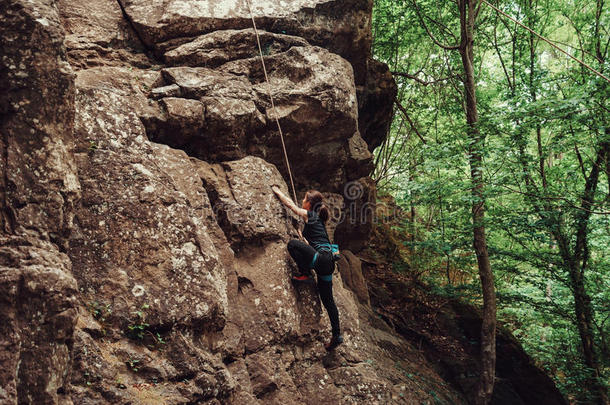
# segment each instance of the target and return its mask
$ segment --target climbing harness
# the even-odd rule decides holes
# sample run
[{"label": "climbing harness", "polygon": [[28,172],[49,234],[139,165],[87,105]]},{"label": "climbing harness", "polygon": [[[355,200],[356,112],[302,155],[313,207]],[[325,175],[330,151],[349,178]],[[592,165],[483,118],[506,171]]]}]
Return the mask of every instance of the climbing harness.
[{"label": "climbing harness", "polygon": [[325,244],[331,252],[331,253],[336,254],[340,253],[339,252],[339,248],[337,244],[333,244],[327,243],[329,244]]},{"label": "climbing harness", "polygon": [[[325,244],[329,246],[329,248],[322,248],[321,251],[326,251],[331,253],[333,257],[333,261],[335,261],[339,260],[339,256],[338,251],[339,253],[338,245],[334,244]],[[316,251],[311,262],[310,267],[310,268],[314,268],[314,266],[317,260],[319,255],[319,251]]]},{"label": "climbing harness", "polygon": [[319,254],[316,250],[316,253],[314,255],[310,265],[310,268],[314,268],[314,267],[319,255]]},{"label": "climbing harness", "polygon": [[[318,278],[325,281],[330,282],[332,281],[332,273],[328,275],[318,275]],[[316,251],[316,252],[309,267],[313,269],[318,258],[319,254],[320,253]]]},{"label": "climbing harness", "polygon": [[272,113],[278,128],[286,165],[290,179],[294,201],[297,202],[296,192],[292,174],[286,148],[283,134],[276,109],[273,97],[271,93],[271,88],[265,64],[259,35],[253,14],[251,4],[251,0],[246,0],[251,18],[257,42],[261,62],[267,86],[268,96],[269,96],[272,108]]},{"label": "climbing harness", "polygon": [[[333,263],[339,260],[339,249],[338,245],[329,243],[325,243],[323,247],[319,250],[323,251],[331,252],[332,256]],[[319,256],[319,251],[317,251],[316,251],[312,259],[310,266],[311,269],[315,268],[315,265]],[[329,275],[318,275],[318,279],[319,278],[325,281],[332,281],[332,273]]]}]

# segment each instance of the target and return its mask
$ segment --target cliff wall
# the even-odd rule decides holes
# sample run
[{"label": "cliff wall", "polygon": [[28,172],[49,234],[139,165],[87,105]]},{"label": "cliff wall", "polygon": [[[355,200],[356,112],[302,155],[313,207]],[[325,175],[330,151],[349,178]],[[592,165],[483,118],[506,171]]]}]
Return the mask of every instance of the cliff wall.
[{"label": "cliff wall", "polygon": [[[374,326],[374,316],[337,277],[334,285],[346,342],[336,353],[326,354],[322,344],[328,337],[329,325],[312,286],[295,288],[289,281],[293,266],[284,245],[296,232],[295,223],[269,190],[275,183],[288,192],[282,154],[257,53],[247,2],[2,0],[1,100],[2,167],[0,301],[1,342],[0,403],[236,403],[339,403],[400,401],[427,395],[425,386],[415,389],[395,363],[395,358],[418,354],[382,324]],[[378,109],[370,108],[395,90],[386,68],[370,59],[370,3],[366,1],[263,2],[253,5],[279,119],[283,127],[298,190],[319,186],[340,205],[344,185],[369,175],[372,158],[366,141],[380,142],[390,107],[387,101]],[[355,248],[366,238],[370,223],[351,227]],[[363,204],[374,196],[374,189],[363,189],[354,201]]]}]

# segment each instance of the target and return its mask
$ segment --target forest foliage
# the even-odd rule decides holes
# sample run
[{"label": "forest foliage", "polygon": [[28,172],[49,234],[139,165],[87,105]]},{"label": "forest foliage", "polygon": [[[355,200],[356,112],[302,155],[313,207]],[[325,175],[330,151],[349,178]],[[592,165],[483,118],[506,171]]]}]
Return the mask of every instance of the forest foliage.
[{"label": "forest foliage", "polygon": [[[475,25],[474,59],[479,119],[476,127],[484,136],[482,173],[485,187],[487,242],[495,281],[499,321],[510,328],[539,366],[546,370],[572,403],[598,403],[604,399],[610,374],[609,336],[610,324],[610,118],[609,107],[610,83],[585,66],[609,76],[610,6],[602,0],[522,0],[491,3],[584,63],[575,62],[536,35],[515,24],[483,2],[480,6]],[[389,138],[375,151],[375,179],[382,193],[391,194],[408,214],[401,227],[409,253],[409,269],[398,269],[416,274],[429,283],[471,302],[482,303],[472,239],[471,209],[473,198],[468,152],[470,139],[465,117],[464,82],[459,53],[440,47],[438,43],[459,43],[460,23],[455,2],[375,0],[373,29],[375,58],[388,63],[399,87]]]}]

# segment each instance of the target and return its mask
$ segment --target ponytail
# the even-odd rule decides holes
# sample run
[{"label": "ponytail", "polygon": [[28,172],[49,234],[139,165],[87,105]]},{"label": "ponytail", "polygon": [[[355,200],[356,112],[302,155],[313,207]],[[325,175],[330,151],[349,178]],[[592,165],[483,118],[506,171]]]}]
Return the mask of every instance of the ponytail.
[{"label": "ponytail", "polygon": [[329,220],[330,216],[330,212],[328,208],[324,203],[322,194],[318,191],[314,190],[309,190],[306,194],[305,198],[307,202],[309,202],[310,206],[313,211],[317,213],[321,220],[325,223]]},{"label": "ponytail", "polygon": [[319,209],[318,212],[318,214],[321,220],[325,223],[327,222],[330,216],[330,212],[328,208],[327,208],[325,204],[322,204]]}]

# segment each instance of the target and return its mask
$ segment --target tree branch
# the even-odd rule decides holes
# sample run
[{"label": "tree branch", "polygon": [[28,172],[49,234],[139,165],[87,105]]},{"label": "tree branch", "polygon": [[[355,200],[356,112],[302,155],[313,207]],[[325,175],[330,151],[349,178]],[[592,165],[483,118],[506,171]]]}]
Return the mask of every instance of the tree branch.
[{"label": "tree branch", "polygon": [[425,144],[427,143],[426,141],[420,133],[414,123],[409,116],[405,108],[401,105],[399,101],[395,97],[394,102],[398,108],[402,113],[410,125],[413,130],[418,136],[423,143]]},{"label": "tree branch", "polygon": [[403,77],[414,80],[420,84],[424,86],[426,86],[449,80],[454,78],[457,76],[452,76],[443,78],[435,79],[430,81],[426,81],[422,79],[421,79],[415,74],[410,74],[406,72],[402,72],[392,71],[391,74],[397,76]]},{"label": "tree branch", "polygon": [[412,0],[413,3],[415,7],[416,13],[427,34],[435,44],[443,49],[448,50],[458,50],[460,47],[460,45],[447,45],[442,43],[436,39],[429,29],[422,16],[420,12],[419,7],[417,4],[416,0]]}]

